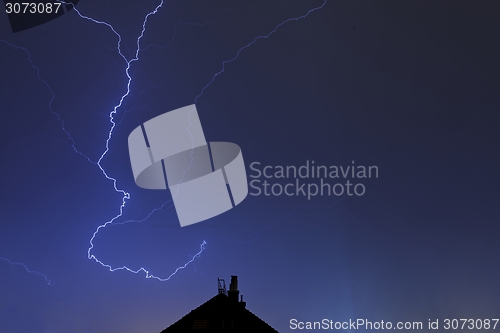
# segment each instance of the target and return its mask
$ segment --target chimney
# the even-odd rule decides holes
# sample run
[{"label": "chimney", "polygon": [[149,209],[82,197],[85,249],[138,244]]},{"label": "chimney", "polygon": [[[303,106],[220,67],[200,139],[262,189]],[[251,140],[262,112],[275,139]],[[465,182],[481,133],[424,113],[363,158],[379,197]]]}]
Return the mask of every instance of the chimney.
[{"label": "chimney", "polygon": [[230,301],[233,302],[237,303],[238,301],[239,296],[237,276],[231,276],[230,289],[229,287],[228,296]]}]

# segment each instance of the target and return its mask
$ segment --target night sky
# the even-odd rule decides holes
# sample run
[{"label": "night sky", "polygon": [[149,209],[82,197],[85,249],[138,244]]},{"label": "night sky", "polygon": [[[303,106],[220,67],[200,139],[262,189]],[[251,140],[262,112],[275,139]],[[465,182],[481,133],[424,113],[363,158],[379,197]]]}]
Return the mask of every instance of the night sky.
[{"label": "night sky", "polygon": [[[111,272],[86,256],[95,229],[118,214],[122,198],[95,164],[104,151],[110,127],[109,114],[127,91],[126,63],[117,52],[117,37],[108,27],[83,19],[74,11],[40,26],[17,33],[11,32],[6,13],[0,12],[0,133],[1,173],[0,256],[29,268],[0,259],[0,332],[75,333],[154,333],[162,330],[217,293],[217,279],[239,275],[239,288],[249,309],[280,332],[291,332],[289,320],[316,321],[327,318],[337,321],[364,318],[374,321],[423,321],[450,318],[499,318],[500,304],[499,234],[500,64],[498,1],[327,1],[324,6],[301,19],[288,21],[270,35],[237,52],[260,36],[266,36],[286,19],[301,17],[324,1],[168,1],[148,20],[138,60],[131,65],[131,91],[115,115],[116,125],[102,166],[131,197],[118,221],[141,220],[158,207],[146,222],[109,225],[95,236],[93,254],[111,267],[146,268],[150,273],[164,278],[192,259],[206,240],[206,248],[192,263],[165,282],[146,278],[145,273]],[[365,185],[365,195],[319,196],[248,196],[240,205],[221,215],[181,229],[169,191],[140,189],[134,182],[127,147],[128,134],[142,123],[165,112],[195,103],[207,141],[228,141],[241,146],[249,182],[253,174],[250,163],[300,167],[308,162],[328,166],[378,166],[378,177],[350,180]],[[77,7],[82,14],[111,24],[122,37],[122,53],[132,59],[145,15],[158,5],[158,1],[81,0]],[[25,48],[49,88],[39,79],[24,50],[8,44]],[[272,183],[286,184],[297,179],[267,179]],[[306,183],[319,183],[320,179],[298,179]],[[74,140],[77,155],[62,125]],[[346,179],[325,179],[333,185]]]}]

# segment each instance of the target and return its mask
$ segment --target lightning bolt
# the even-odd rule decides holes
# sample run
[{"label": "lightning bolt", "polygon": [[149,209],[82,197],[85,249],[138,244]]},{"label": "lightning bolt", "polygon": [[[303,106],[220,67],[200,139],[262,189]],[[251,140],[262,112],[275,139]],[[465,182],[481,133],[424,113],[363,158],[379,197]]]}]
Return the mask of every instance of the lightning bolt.
[{"label": "lightning bolt", "polygon": [[207,85],[203,87],[199,95],[196,96],[195,101],[195,105],[198,99],[198,98],[202,96],[204,92],[214,81],[220,74],[224,73],[226,65],[234,61],[238,58],[242,51],[243,51],[251,46],[261,39],[268,39],[272,35],[282,26],[289,22],[293,21],[297,21],[303,19],[307,17],[312,13],[321,9],[326,5],[327,1],[328,0],[324,0],[323,4],[317,7],[311,9],[306,13],[300,16],[292,18],[287,19],[276,25],[274,29],[269,32],[268,34],[255,37],[253,40],[239,49],[234,57],[228,60],[223,61],[221,70],[213,75],[212,79],[209,81]]},{"label": "lightning bolt", "polygon": [[46,275],[34,270],[29,269],[24,263],[16,262],[15,262],[3,257],[0,257],[0,260],[2,260],[14,266],[19,266],[23,268],[27,273],[36,275],[44,279],[46,283],[50,286],[54,286],[54,281],[49,279]]},{"label": "lightning bolt", "polygon": [[[202,96],[205,91],[215,80],[218,76],[225,72],[226,65],[238,59],[239,55],[246,49],[253,45],[258,41],[262,39],[268,39],[272,35],[282,26],[289,22],[296,21],[303,19],[307,17],[312,13],[321,9],[327,4],[327,0],[325,0],[320,6],[313,8],[309,10],[304,14],[300,16],[287,19],[276,25],[268,34],[255,37],[252,41],[240,48],[236,53],[234,57],[229,59],[222,62],[222,67],[220,71],[214,74],[210,81],[202,88],[200,92],[195,98],[195,106],[198,100]],[[185,173],[191,166],[193,162],[193,154],[194,140],[190,128],[192,124],[191,121],[191,114],[195,109],[193,108],[188,114],[188,119],[189,123],[186,129],[189,133],[191,137],[192,143],[191,157],[191,161],[189,165],[182,175],[180,183],[182,182]]]},{"label": "lightning bolt", "polygon": [[[164,278],[159,277],[152,274],[144,267],[135,270],[126,266],[114,267],[99,260],[92,252],[94,248],[94,241],[100,230],[112,224],[116,224],[115,221],[123,216],[123,211],[127,202],[130,198],[130,194],[124,190],[117,187],[117,182],[116,178],[110,176],[103,167],[101,163],[109,151],[109,143],[112,137],[116,124],[114,117],[123,104],[124,100],[130,95],[130,87],[132,80],[130,73],[130,69],[133,63],[139,60],[139,54],[141,50],[140,43],[146,31],[146,26],[149,18],[157,13],[163,6],[165,0],[161,0],[159,4],[151,11],[144,18],[141,32],[136,41],[136,49],[134,57],[129,60],[122,52],[121,47],[122,37],[111,24],[91,18],[82,14],[73,4],[62,1],[59,1],[64,4],[73,6],[74,11],[83,19],[88,20],[94,23],[107,26],[118,37],[117,47],[117,51],[126,64],[125,73],[127,77],[127,88],[125,94],[123,94],[118,103],[109,114],[109,119],[111,126],[105,144],[105,149],[99,158],[96,164],[104,176],[113,183],[114,190],[122,195],[122,202],[119,208],[119,213],[111,219],[97,227],[89,241],[90,245],[87,252],[88,259],[93,260],[102,266],[107,268],[112,272],[123,270],[136,274],[141,273],[145,273],[145,277],[159,280],[160,281],[167,281],[175,275],[180,270],[185,268],[204,252],[206,241],[203,241],[200,246],[200,250],[187,262],[173,271],[168,277]],[[142,222],[148,219],[153,213],[160,209],[156,209],[151,212],[142,220],[131,220],[120,223],[121,224],[129,222]]]},{"label": "lightning bolt", "polygon": [[[116,220],[123,216],[123,211],[127,202],[130,198],[130,194],[122,189],[118,188],[116,178],[110,176],[103,167],[101,163],[109,151],[109,143],[112,138],[114,130],[117,124],[114,117],[122,106],[124,101],[130,95],[130,87],[132,80],[130,73],[130,69],[133,63],[139,60],[140,46],[141,41],[146,31],[146,26],[149,18],[157,13],[163,6],[165,0],[161,0],[159,4],[151,11],[144,18],[141,32],[136,41],[136,48],[134,57],[129,60],[122,52],[121,47],[122,38],[112,25],[104,21],[100,21],[84,15],[71,3],[60,1],[61,3],[72,6],[76,14],[81,18],[92,22],[96,24],[107,26],[118,38],[117,47],[118,55],[124,60],[126,65],[125,72],[127,79],[127,86],[126,91],[121,97],[118,103],[109,114],[109,121],[111,125],[105,143],[105,149],[96,162],[92,161],[89,157],[77,149],[75,142],[65,127],[65,121],[61,118],[59,114],[52,109],[52,103],[55,98],[55,94],[47,83],[40,76],[40,70],[36,67],[31,59],[31,55],[25,48],[14,45],[2,40],[1,41],[17,49],[21,49],[27,53],[28,59],[32,66],[37,72],[38,79],[49,89],[52,97],[49,104],[49,109],[57,118],[60,123],[62,128],[70,142],[74,151],[85,158],[91,163],[98,167],[107,180],[112,182],[114,190],[122,195],[122,201],[120,205],[118,214],[111,219],[97,227],[92,236],[89,242],[90,246],[87,251],[88,259],[93,260],[97,263],[113,272],[123,270],[137,274],[143,272],[146,278],[156,279],[160,281],[167,281],[175,275],[180,270],[185,268],[203,253],[207,241],[203,241],[200,246],[200,250],[187,262],[178,268],[166,278],[161,278],[150,273],[146,268],[142,267],[136,270],[130,268],[126,266],[114,267],[99,260],[92,252],[94,248],[94,241],[99,231],[111,224],[122,224],[132,222],[143,222],[149,218],[155,212],[163,208],[169,201],[165,203],[159,208],[154,209],[143,220],[130,220],[122,222],[116,222]],[[296,17],[287,19],[276,25],[274,29],[267,34],[256,37],[250,42],[239,49],[233,58],[223,61],[221,70],[213,75],[210,81],[202,88],[200,92],[195,98],[195,105],[204,92],[215,80],[220,75],[225,71],[227,65],[236,60],[243,51],[262,39],[267,39],[277,31],[280,27],[289,22],[293,21],[297,21],[307,17],[312,13],[323,8],[328,0],[324,0],[323,4],[310,10],[303,15]],[[14,262],[4,258],[0,258],[14,265],[21,265],[30,273],[36,274],[45,278],[47,282],[49,281],[45,275],[38,272],[29,270],[26,265]],[[191,124],[190,116],[194,109],[188,113],[189,123],[187,130],[191,136],[194,146],[194,141],[190,130]],[[183,174],[181,182],[185,172],[190,168],[190,164]],[[192,154],[191,156],[191,164],[193,160]]]},{"label": "lightning bolt", "polygon": [[160,48],[163,49],[168,48],[168,47],[175,39],[179,26],[184,25],[189,25],[193,26],[204,27],[209,24],[215,24],[215,21],[218,20],[223,13],[229,10],[230,9],[224,9],[222,12],[217,15],[214,19],[207,21],[203,23],[189,22],[185,22],[181,21],[176,24],[174,28],[174,33],[173,31],[172,37],[166,44],[161,46],[155,44],[151,44],[146,47],[141,50],[145,51],[152,47]]},{"label": "lightning bolt", "polygon": [[[167,204],[172,202],[172,200],[168,200],[159,207],[157,208],[155,208],[146,215],[147,216],[142,219],[138,220],[132,219],[134,220],[129,220],[117,222],[116,221],[111,224],[113,225],[121,225],[129,223],[140,223],[144,222],[150,218],[153,214],[164,209]],[[171,204],[171,205],[167,207],[169,208],[173,206],[173,204]]]},{"label": "lightning bolt", "polygon": [[33,61],[30,52],[25,48],[8,42],[4,40],[0,40],[3,43],[11,47],[16,49],[21,50],[27,55],[28,61],[32,67],[36,72],[38,80],[47,88],[51,95],[51,98],[48,105],[50,112],[55,115],[57,119],[60,123],[63,131],[66,135],[68,140],[70,141],[70,145],[74,151],[76,153],[87,159],[90,163],[95,164],[89,157],[80,151],[76,148],[76,144],[70,133],[66,128],[66,124],[59,114],[53,110],[52,106],[55,98],[55,94],[52,89],[49,85],[41,76],[39,67],[36,66]]},{"label": "lightning bolt", "polygon": [[[92,21],[95,23],[107,25],[118,37],[118,51],[121,56],[127,63],[126,74],[128,78],[127,91],[121,98],[119,103],[110,114],[110,121],[112,125],[106,143],[106,148],[97,163],[97,164],[107,179],[112,180],[115,191],[123,194],[122,203],[120,207],[119,214],[107,222],[99,226],[93,235],[90,241],[91,246],[88,250],[88,258],[93,259],[98,263],[112,271],[121,270],[126,270],[133,273],[137,273],[142,272],[146,273],[146,278],[154,278],[163,281],[167,281],[180,270],[184,268],[203,252],[206,243],[205,241],[201,244],[199,252],[189,261],[183,266],[176,269],[170,276],[165,279],[160,278],[150,274],[144,267],[137,270],[132,270],[126,266],[113,268],[97,259],[91,252],[94,246],[93,241],[100,229],[101,229],[112,223],[123,215],[123,210],[126,204],[126,200],[130,199],[130,194],[117,188],[116,183],[116,179],[109,176],[100,164],[102,160],[109,150],[109,142],[116,124],[113,117],[121,106],[124,99],[130,94],[130,84],[132,79],[129,73],[130,67],[132,63],[139,60],[140,45],[140,41],[144,35],[146,28],[146,24],[150,16],[156,14],[165,1],[161,0],[160,4],[152,11],[146,15],[143,24],[141,33],[137,40],[137,47],[135,57],[128,61],[121,51],[121,37],[111,25],[102,21],[98,21],[83,15],[75,8],[75,12],[81,17]],[[321,5],[310,10],[306,13],[297,17],[287,19],[276,25],[268,34],[255,37],[253,40],[239,49],[234,57],[228,60],[223,61],[221,70],[213,75],[212,79],[206,84],[195,98],[195,105],[204,92],[214,81],[217,77],[225,71],[226,65],[236,60],[243,51],[262,39],[267,39],[277,31],[280,27],[289,22],[300,20],[307,17],[312,13],[323,8],[326,4],[327,0],[324,1]],[[192,126],[191,119],[191,114],[195,109],[193,108],[188,114],[189,126],[186,128],[192,139],[191,162],[187,168],[183,173],[179,183],[181,183],[185,174],[189,169],[193,162],[193,156],[194,140],[190,128]],[[151,212],[146,218],[138,222],[145,221],[154,212]]]},{"label": "lightning bolt", "polygon": [[[41,77],[39,67],[36,66],[32,59],[30,52],[25,48],[21,46],[16,45],[4,40],[0,40],[0,42],[12,48],[23,51],[27,55],[27,59],[31,66],[36,72],[37,78],[48,90],[50,92],[51,98],[48,105],[49,111],[56,116],[57,120],[61,123],[61,128],[70,142],[69,145],[73,148],[74,152],[84,157],[88,161],[93,164],[96,162],[92,162],[90,158],[77,149],[75,142],[67,129],[66,130],[65,122],[58,113],[53,110],[52,106],[55,98],[55,94],[48,83]],[[11,264],[11,265],[23,267],[27,273],[36,275],[43,278],[49,286],[54,286],[55,282],[51,280],[44,274],[34,270],[29,269],[24,263],[16,262],[4,257],[0,257],[0,259]],[[69,143],[52,138],[58,141],[68,144]]]},{"label": "lightning bolt", "polygon": [[[236,60],[243,51],[262,39],[267,39],[273,35],[279,28],[289,22],[296,21],[306,18],[312,13],[321,9],[327,4],[327,0],[325,0],[322,4],[309,10],[304,14],[300,16],[287,19],[276,25],[275,28],[265,35],[261,35],[256,37],[250,42],[239,49],[233,58],[223,61],[221,70],[213,75],[210,81],[202,88],[200,92],[195,98],[195,106],[200,96],[201,98],[205,91],[215,80],[218,76],[224,73],[227,65]],[[254,238],[248,241],[229,241],[243,244],[250,244],[257,240],[261,233],[276,226],[281,220],[292,216],[300,209],[310,209],[320,207],[328,208],[333,206],[336,202],[326,206],[319,205],[308,207],[300,207],[296,208],[290,213],[281,217],[273,223],[263,228],[256,234]],[[194,141],[190,131],[191,123],[190,117],[194,109],[189,112],[189,124],[187,128],[192,140],[194,146]],[[188,168],[188,170],[193,161],[193,155],[191,150],[191,162]],[[184,178],[185,170],[181,179]]]}]

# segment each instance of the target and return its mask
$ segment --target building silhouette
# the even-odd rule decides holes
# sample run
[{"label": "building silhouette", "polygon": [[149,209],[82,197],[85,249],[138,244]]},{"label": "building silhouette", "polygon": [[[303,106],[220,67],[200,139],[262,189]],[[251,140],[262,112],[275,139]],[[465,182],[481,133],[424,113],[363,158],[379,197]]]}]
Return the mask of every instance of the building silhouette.
[{"label": "building silhouette", "polygon": [[231,276],[231,281],[229,291],[227,291],[224,280],[218,278],[218,294],[206,302],[190,312],[179,320],[160,333],[188,332],[204,332],[208,333],[215,332],[229,332],[246,333],[248,332],[277,333],[277,331],[246,308],[246,302],[243,301],[243,296],[239,297],[238,283],[237,276]]}]

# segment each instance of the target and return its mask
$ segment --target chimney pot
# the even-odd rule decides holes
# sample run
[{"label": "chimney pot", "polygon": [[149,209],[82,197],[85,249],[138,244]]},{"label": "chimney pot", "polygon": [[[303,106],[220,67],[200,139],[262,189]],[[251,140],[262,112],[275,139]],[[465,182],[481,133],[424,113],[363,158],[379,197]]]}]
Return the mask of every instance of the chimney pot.
[{"label": "chimney pot", "polygon": [[238,285],[237,287],[238,283],[237,276],[231,276],[230,289],[232,291],[237,291],[238,289]]},{"label": "chimney pot", "polygon": [[229,292],[228,291],[228,296],[231,302],[238,303],[238,298],[239,293],[237,283],[238,285],[237,276],[231,276],[231,280]]}]

